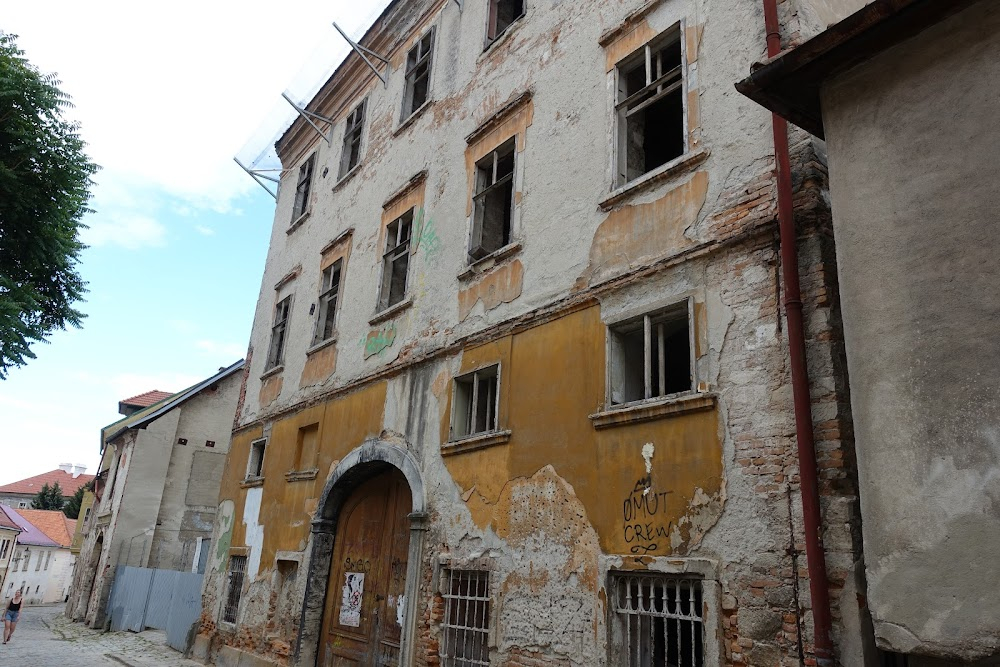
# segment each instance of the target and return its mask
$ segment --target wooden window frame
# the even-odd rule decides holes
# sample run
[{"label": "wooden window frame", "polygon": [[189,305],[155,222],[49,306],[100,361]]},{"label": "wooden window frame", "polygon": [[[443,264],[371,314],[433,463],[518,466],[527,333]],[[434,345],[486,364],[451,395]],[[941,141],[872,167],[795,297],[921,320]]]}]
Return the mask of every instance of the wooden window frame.
[{"label": "wooden window frame", "polygon": [[[488,0],[486,40],[484,50],[494,43],[513,25],[519,20],[525,16],[527,12],[527,4],[528,0]],[[499,5],[504,2],[520,2],[521,9],[519,13],[511,18],[510,22],[502,27],[497,26],[499,14]]]},{"label": "wooden window frame", "polygon": [[[416,207],[412,207],[388,223],[385,228],[385,250],[382,256],[382,271],[377,312],[381,312],[405,301],[409,290],[410,252],[413,230],[416,212]],[[405,260],[406,266],[403,277],[403,288],[398,299],[392,302],[392,291],[394,274],[393,267],[398,260]]]},{"label": "wooden window frame", "polygon": [[288,322],[290,318],[293,297],[289,295],[278,301],[275,305],[271,336],[265,370],[266,372],[283,366],[288,334]]},{"label": "wooden window frame", "polygon": [[312,344],[316,345],[336,338],[336,319],[339,303],[339,296],[343,279],[344,257],[339,257],[321,270],[321,272],[317,319]]},{"label": "wooden window frame", "polygon": [[[475,191],[473,195],[473,211],[468,254],[470,263],[474,263],[511,243],[513,238],[516,175],[518,166],[517,135],[510,137],[477,161],[474,166],[475,172]],[[484,225],[486,218],[487,199],[490,195],[510,187],[510,203],[507,213],[507,235],[496,248],[487,248],[483,247]],[[498,178],[498,167],[501,159],[509,155],[511,159],[511,171]]]},{"label": "wooden window frame", "polygon": [[349,113],[345,121],[344,137],[338,175],[338,180],[342,180],[356,168],[362,162],[364,125],[367,107],[367,98],[365,98]]},{"label": "wooden window frame", "polygon": [[291,223],[293,225],[301,218],[308,214],[310,210],[310,202],[311,186],[316,157],[316,153],[312,153],[299,167],[292,212]]},{"label": "wooden window frame", "polygon": [[250,480],[263,478],[263,468],[266,456],[267,438],[262,438],[251,441],[245,479]]},{"label": "wooden window frame", "polygon": [[[433,65],[433,55],[436,39],[436,29],[432,26],[429,31],[418,40],[407,53],[403,102],[400,120],[405,121],[430,100],[431,93],[430,89]],[[424,98],[417,103],[414,98],[417,82],[422,79],[426,80]]]},{"label": "wooden window frame", "polygon": [[[501,363],[492,363],[455,377],[453,381],[450,427],[450,441],[457,441],[498,432],[500,428],[499,418],[502,372]],[[496,378],[492,403],[487,396],[486,413],[486,424],[482,430],[475,430],[477,423],[480,383],[480,376]],[[471,383],[471,390],[466,421],[466,425],[462,429],[457,428],[460,415],[459,406],[459,383]]]}]

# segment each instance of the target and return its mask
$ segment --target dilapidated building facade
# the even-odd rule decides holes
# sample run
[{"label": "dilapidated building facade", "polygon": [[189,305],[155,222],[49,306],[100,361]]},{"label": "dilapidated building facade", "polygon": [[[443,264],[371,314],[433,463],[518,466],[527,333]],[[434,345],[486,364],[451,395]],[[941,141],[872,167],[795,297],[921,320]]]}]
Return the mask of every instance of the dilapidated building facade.
[{"label": "dilapidated building facade", "polygon": [[[765,53],[765,27],[759,0],[579,0],[396,0],[359,42],[367,51],[349,56],[277,143],[283,176],[208,567],[197,654],[221,665],[784,665],[815,664],[814,615],[831,617],[835,657],[821,664],[861,665],[874,658],[865,643],[856,478],[823,150],[805,133],[791,133],[791,187],[805,315],[805,333],[817,466],[800,471],[776,215],[778,200],[770,116],[732,88]],[[800,480],[817,469],[826,573],[815,577],[831,602],[814,614],[806,553]],[[787,41],[802,40],[857,3],[785,0],[780,15]]]}]

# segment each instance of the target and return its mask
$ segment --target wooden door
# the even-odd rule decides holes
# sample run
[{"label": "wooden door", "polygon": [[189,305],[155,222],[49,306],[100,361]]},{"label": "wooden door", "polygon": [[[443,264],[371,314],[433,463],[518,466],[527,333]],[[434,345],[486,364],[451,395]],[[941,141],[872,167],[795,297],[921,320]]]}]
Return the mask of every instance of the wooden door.
[{"label": "wooden door", "polygon": [[369,480],[360,486],[344,504],[339,517],[326,596],[318,664],[324,667],[394,667],[398,665],[400,643],[405,607],[405,583],[409,536],[408,515],[411,510],[411,494],[406,480],[398,470],[394,469]]}]

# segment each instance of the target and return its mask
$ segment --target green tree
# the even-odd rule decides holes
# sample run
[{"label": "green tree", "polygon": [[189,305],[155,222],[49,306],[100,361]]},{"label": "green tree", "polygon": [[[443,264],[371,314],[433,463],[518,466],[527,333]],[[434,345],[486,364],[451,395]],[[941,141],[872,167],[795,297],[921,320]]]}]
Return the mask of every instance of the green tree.
[{"label": "green tree", "polygon": [[54,510],[62,510],[64,505],[64,500],[61,488],[57,481],[51,488],[46,482],[41,489],[34,497],[31,504],[31,509]]},{"label": "green tree", "polygon": [[85,143],[78,134],[79,125],[63,118],[64,110],[71,107],[70,97],[59,89],[60,82],[54,74],[43,74],[27,60],[16,44],[16,36],[0,32],[0,379],[6,378],[10,370],[36,357],[29,347],[55,330],[79,326],[84,315],[73,307],[87,290],[77,270],[80,252],[85,248],[78,236],[90,197],[91,177],[98,169],[84,153]]},{"label": "green tree", "polygon": [[67,500],[62,508],[62,510],[67,517],[71,519],[78,519],[85,492],[87,490],[89,485],[79,486],[74,495]]}]

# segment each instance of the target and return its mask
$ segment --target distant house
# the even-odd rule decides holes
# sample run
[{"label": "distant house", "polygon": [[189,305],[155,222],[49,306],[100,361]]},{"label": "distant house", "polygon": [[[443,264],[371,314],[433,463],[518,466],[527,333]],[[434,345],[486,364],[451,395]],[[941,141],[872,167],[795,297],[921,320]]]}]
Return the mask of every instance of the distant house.
[{"label": "distant house", "polygon": [[118,412],[127,417],[143,409],[165,400],[174,395],[174,392],[167,392],[159,390],[152,390],[120,401],[118,405]]},{"label": "distant house", "polygon": [[0,504],[15,508],[30,508],[32,500],[46,483],[51,487],[58,482],[65,501],[67,501],[76,493],[77,489],[94,479],[94,475],[85,474],[86,465],[63,463],[55,470],[0,486]]},{"label": "distant house", "polygon": [[[0,592],[6,589],[6,576],[11,559],[16,548],[17,535],[22,532],[20,527],[0,508]],[[0,601],[4,597],[0,595]]]},{"label": "distant house", "polygon": [[75,558],[70,549],[73,522],[58,510],[17,510],[7,507],[0,507],[0,511],[21,530],[10,563],[2,598],[9,598],[18,588],[22,591],[26,604],[42,604],[62,601],[68,596],[70,580]]},{"label": "distant house", "polygon": [[93,504],[89,511],[81,507],[79,560],[75,571],[66,615],[95,627],[103,625],[106,615],[106,605],[117,567],[126,565],[178,571],[203,571],[218,503],[218,494],[241,385],[244,362],[239,361],[186,390],[165,397],[137,410],[132,409],[161,395],[165,392],[148,392],[121,402],[118,409],[127,416],[101,430],[102,459],[95,486]]}]

